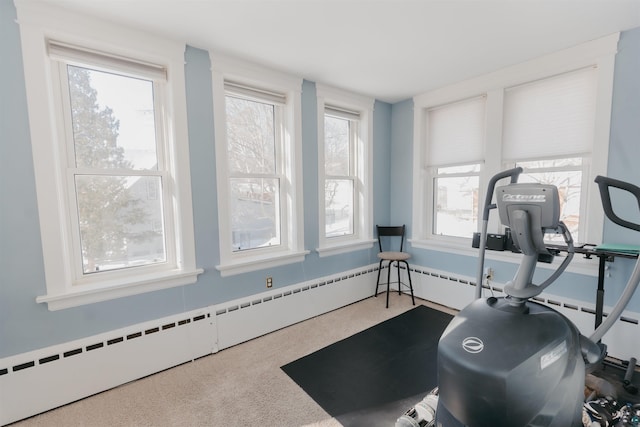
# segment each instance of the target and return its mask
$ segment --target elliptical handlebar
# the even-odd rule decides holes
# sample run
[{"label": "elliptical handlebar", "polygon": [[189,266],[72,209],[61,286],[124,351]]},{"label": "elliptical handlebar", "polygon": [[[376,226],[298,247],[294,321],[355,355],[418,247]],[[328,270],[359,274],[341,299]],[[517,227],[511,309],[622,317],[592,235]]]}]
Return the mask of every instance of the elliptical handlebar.
[{"label": "elliptical handlebar", "polygon": [[490,210],[496,207],[496,205],[491,203],[497,182],[502,179],[510,177],[511,179],[511,183],[516,183],[520,174],[524,171],[522,167],[517,167],[512,169],[506,170],[495,175],[489,181],[487,194],[486,194],[482,220],[484,221],[488,221],[489,215]]},{"label": "elliptical handlebar", "polygon": [[[594,181],[598,184],[605,213],[610,220],[623,227],[637,231],[640,231],[640,225],[623,219],[614,213],[611,201],[610,187],[614,187],[628,192],[634,195],[638,202],[638,208],[640,211],[640,188],[630,183],[598,175]],[[594,342],[599,342],[606,333],[619,318],[625,308],[633,296],[640,282],[640,257],[639,257],[621,296],[606,319],[594,332],[589,338]]]},{"label": "elliptical handlebar", "polygon": [[[514,286],[514,282],[509,282],[504,286],[505,293],[510,296],[522,299],[527,299],[538,295],[558,278],[566,269],[574,257],[575,251],[572,237],[568,229],[564,223],[561,220],[558,225],[558,229],[562,232],[562,235],[567,246],[567,255],[555,271],[542,283],[538,285],[531,283],[520,283],[521,288]],[[535,258],[531,258],[532,261],[537,259]]]},{"label": "elliptical handlebar", "polygon": [[486,248],[487,229],[490,210],[496,208],[496,205],[491,203],[497,182],[502,179],[510,177],[511,179],[510,183],[516,183],[519,176],[523,171],[523,167],[518,167],[503,171],[493,176],[489,182],[483,210],[482,222],[479,246],[479,255],[478,268],[476,278],[475,300],[481,298],[482,294],[482,282],[484,267],[484,263]]},{"label": "elliptical handlebar", "polygon": [[630,183],[607,177],[602,176],[598,176],[594,179],[599,188],[604,211],[608,218],[613,222],[620,226],[638,231],[640,231],[640,225],[620,218],[613,210],[611,200],[610,186],[611,187],[617,188],[628,192],[634,195],[637,199],[639,211],[640,209],[640,188]]}]

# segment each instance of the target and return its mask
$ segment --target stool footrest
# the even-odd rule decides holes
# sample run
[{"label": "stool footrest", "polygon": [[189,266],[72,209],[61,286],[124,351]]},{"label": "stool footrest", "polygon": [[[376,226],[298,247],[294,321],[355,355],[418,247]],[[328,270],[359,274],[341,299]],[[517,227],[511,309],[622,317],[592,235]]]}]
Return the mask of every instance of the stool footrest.
[{"label": "stool footrest", "polygon": [[[407,261],[403,260],[381,260],[378,270],[378,275],[376,283],[376,290],[374,296],[378,296],[378,290],[380,286],[387,286],[386,293],[387,294],[386,301],[386,309],[389,305],[389,295],[392,285],[397,284],[397,288],[398,294],[402,294],[402,287],[409,288],[412,300],[412,304],[415,305],[415,301],[409,265]],[[387,275],[387,281],[380,283],[380,274],[383,268],[382,264],[385,261],[389,262],[385,268],[388,268]],[[400,275],[401,263],[404,264],[403,270],[405,266],[409,283],[407,284],[400,279]],[[391,268],[394,261],[396,265],[398,280],[396,281],[391,281]]]}]

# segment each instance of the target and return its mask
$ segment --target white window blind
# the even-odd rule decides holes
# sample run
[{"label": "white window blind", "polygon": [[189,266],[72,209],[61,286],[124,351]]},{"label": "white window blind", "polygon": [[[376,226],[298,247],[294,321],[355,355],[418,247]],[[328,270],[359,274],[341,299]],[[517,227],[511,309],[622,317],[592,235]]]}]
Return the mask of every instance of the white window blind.
[{"label": "white window blind", "polygon": [[485,97],[483,96],[454,103],[428,110],[427,115],[428,137],[427,164],[431,166],[437,166],[479,162],[483,160],[485,115]]},{"label": "white window blind", "polygon": [[510,160],[571,155],[592,152],[596,97],[597,69],[593,67],[583,69],[508,89],[504,92],[503,157]]},{"label": "white window blind", "polygon": [[51,59],[57,60],[82,66],[89,64],[94,68],[102,68],[107,71],[118,70],[132,76],[148,78],[158,81],[167,81],[167,70],[164,66],[143,61],[124,57],[109,53],[106,53],[83,47],[76,46],[51,40],[48,40],[48,52]]},{"label": "white window blind", "polygon": [[325,114],[330,116],[344,119],[349,120],[360,120],[360,114],[359,112],[340,107],[329,105],[325,105]]},{"label": "white window blind", "polygon": [[285,94],[280,93],[260,88],[249,86],[239,83],[229,81],[225,81],[224,84],[225,91],[232,96],[234,95],[242,97],[246,97],[261,102],[267,101],[279,105],[285,105],[287,101]]}]

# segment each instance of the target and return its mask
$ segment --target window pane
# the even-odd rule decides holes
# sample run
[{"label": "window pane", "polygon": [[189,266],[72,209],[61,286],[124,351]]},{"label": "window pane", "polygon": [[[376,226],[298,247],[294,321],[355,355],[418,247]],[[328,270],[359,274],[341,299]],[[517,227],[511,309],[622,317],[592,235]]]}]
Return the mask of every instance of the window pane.
[{"label": "window pane", "polygon": [[227,129],[229,172],[234,173],[259,173],[272,174],[276,173],[274,119],[275,109],[274,105],[228,96],[226,100]]},{"label": "window pane", "polygon": [[349,120],[337,118],[325,115],[325,173],[328,175],[348,176],[350,172],[350,124]]},{"label": "window pane", "polygon": [[454,174],[459,174],[480,173],[480,164],[469,164],[471,165],[466,165],[447,167],[443,167],[437,168],[437,175]]},{"label": "window pane", "polygon": [[251,178],[234,178],[230,179],[231,187],[232,248],[233,252],[243,250],[276,245],[280,245],[279,179]]},{"label": "window pane", "polygon": [[469,177],[439,177],[435,179],[436,195],[436,211],[434,229],[436,234],[441,235],[471,238],[473,233],[477,231],[478,211],[478,200],[479,176],[471,176]]},{"label": "window pane", "polygon": [[135,177],[113,176],[79,175],[75,179],[75,183],[82,255],[83,273],[88,273],[162,262],[166,261],[165,236],[163,223],[161,178],[154,176]]},{"label": "window pane", "polygon": [[71,107],[71,111],[76,167],[122,169],[157,169],[157,162],[153,85],[151,81],[98,71],[69,65],[67,69]]},{"label": "window pane", "polygon": [[555,168],[572,167],[580,167],[582,164],[582,158],[578,157],[576,158],[563,158],[557,159],[539,160],[522,162],[518,162],[516,166],[521,166],[525,171],[529,169]]},{"label": "window pane", "polygon": [[354,197],[354,185],[353,180],[331,180],[325,180],[325,232],[327,237],[332,237],[350,235],[354,233],[353,203]]},{"label": "window pane", "polygon": [[[563,221],[571,233],[574,241],[580,241],[579,229],[580,215],[581,195],[582,175],[582,171],[561,171],[539,172],[528,172],[522,173],[518,181],[523,182],[547,184],[555,185],[558,189],[560,201],[560,220]],[[565,239],[560,235],[546,234],[545,241],[563,243]]]}]

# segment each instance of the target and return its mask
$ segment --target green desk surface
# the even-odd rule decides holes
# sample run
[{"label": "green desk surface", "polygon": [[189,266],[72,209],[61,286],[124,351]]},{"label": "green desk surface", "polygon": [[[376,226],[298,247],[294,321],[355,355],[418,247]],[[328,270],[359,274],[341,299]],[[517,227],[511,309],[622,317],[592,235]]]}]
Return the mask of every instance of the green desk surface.
[{"label": "green desk surface", "polygon": [[595,247],[595,251],[600,251],[615,252],[629,254],[640,254],[640,245],[620,244],[608,243],[604,243]]}]

